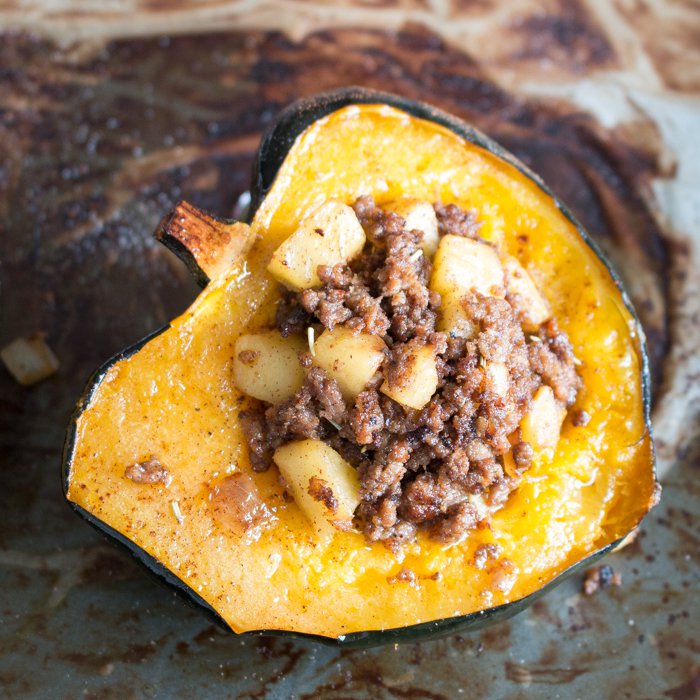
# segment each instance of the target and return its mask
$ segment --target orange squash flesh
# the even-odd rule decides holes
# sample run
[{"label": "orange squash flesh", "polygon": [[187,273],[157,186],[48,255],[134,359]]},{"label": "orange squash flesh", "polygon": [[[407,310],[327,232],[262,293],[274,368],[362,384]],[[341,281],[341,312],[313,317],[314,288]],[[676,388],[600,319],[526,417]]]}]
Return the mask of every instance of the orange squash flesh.
[{"label": "orange squash flesh", "polygon": [[[566,569],[634,529],[656,499],[652,444],[644,419],[640,331],[607,269],[550,197],[533,180],[508,163],[441,126],[385,105],[348,106],[313,123],[295,142],[251,225],[260,238],[251,251],[208,285],[187,311],[136,353],[112,365],[78,418],[70,463],[68,499],[145,550],[209,604],[234,631],[285,630],[334,637],[360,631],[394,628],[463,615],[520,599],[536,591]],[[482,235],[519,259],[535,278],[580,360],[583,385],[575,408],[583,408],[593,417],[586,427],[574,427],[567,417],[556,452],[538,454],[520,486],[487,528],[474,530],[460,543],[446,546],[421,535],[398,558],[380,544],[369,546],[360,533],[340,532],[324,539],[317,535],[294,503],[285,502],[275,469],[251,476],[276,518],[267,529],[242,535],[216,518],[209,496],[221,479],[237,471],[251,472],[238,414],[249,402],[232,384],[233,346],[238,335],[258,328],[273,317],[277,286],[265,271],[272,252],[311,208],[332,197],[350,203],[363,194],[372,194],[380,205],[403,195],[429,201],[453,202],[479,215]],[[169,469],[170,484],[138,485],[123,477],[125,468],[154,454]],[[474,566],[474,550],[484,543],[496,543],[513,566],[507,572]],[[416,574],[414,583],[390,582],[404,566]]]}]

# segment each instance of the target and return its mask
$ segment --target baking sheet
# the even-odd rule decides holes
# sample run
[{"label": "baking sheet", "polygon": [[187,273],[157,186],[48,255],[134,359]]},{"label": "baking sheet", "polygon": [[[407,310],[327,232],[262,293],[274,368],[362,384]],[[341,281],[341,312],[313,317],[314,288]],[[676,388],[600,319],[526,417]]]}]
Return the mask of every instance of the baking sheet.
[{"label": "baking sheet", "polygon": [[[348,697],[650,697],[693,698],[700,692],[698,495],[698,237],[700,215],[698,149],[700,67],[695,44],[698,14],[689,4],[522,3],[517,10],[493,3],[382,3],[341,8],[338,3],[200,3],[195,10],[176,3],[82,3],[79,11],[65,2],[4,4],[0,14],[0,183],[0,344],[37,329],[46,332],[62,363],[57,376],[29,390],[16,386],[4,371],[0,375],[0,502],[6,522],[0,533],[0,583],[3,593],[0,633],[0,693],[9,698]],[[157,220],[181,197],[221,215],[230,215],[248,183],[250,162],[261,130],[292,98],[353,82],[427,100],[473,121],[539,171],[608,251],[626,279],[645,324],[653,357],[656,429],[665,494],[633,545],[606,560],[623,574],[624,585],[584,599],[580,577],[570,580],[516,619],[486,631],[428,643],[361,651],[338,651],[309,642],[228,636],[156,583],[72,514],[62,500],[58,475],[64,426],[88,374],[105,359],[182,311],[197,292],[180,263],[151,239]]]}]

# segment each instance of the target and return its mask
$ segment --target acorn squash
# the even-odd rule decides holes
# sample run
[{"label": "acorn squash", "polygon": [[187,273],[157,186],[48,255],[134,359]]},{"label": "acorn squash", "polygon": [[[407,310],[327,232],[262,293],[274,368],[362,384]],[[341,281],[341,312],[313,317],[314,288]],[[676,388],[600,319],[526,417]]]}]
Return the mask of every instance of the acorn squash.
[{"label": "acorn squash", "polygon": [[[535,174],[483,134],[453,116],[396,96],[360,89],[346,89],[297,102],[283,112],[262,140],[255,165],[248,227],[219,220],[183,202],[163,222],[157,235],[187,261],[205,287],[189,309],[165,328],[108,361],[91,379],[69,426],[63,465],[64,494],[75,510],[236,632],[293,633],[347,646],[418,640],[479,627],[516,613],[553,585],[617,545],[637,525],[658,499],[649,416],[649,373],[643,333],[625,292],[595,243]],[[460,542],[447,546],[421,535],[397,555],[379,543],[369,546],[358,532],[318,533],[284,492],[276,471],[252,472],[239,415],[252,400],[240,393],[232,380],[234,347],[239,336],[271,319],[280,291],[267,269],[274,252],[310,210],[329,199],[350,203],[365,193],[380,203],[408,197],[424,201],[454,202],[479,214],[483,235],[538,271],[540,287],[580,360],[581,389],[576,404],[592,417],[584,428],[564,422],[556,449],[539,453],[517,489],[487,527],[473,530]],[[487,545],[497,545],[503,566],[483,565]]]}]

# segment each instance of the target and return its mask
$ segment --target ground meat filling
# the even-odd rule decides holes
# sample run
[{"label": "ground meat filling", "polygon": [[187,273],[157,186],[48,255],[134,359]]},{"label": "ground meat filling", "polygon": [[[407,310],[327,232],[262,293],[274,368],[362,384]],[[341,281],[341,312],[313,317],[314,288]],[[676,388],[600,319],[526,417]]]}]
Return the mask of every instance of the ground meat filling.
[{"label": "ground meat filling", "polygon": [[466,212],[454,204],[442,205],[437,204],[435,208],[440,234],[444,235],[451,234],[475,239],[479,238],[478,233],[480,225],[476,217],[473,212]]},{"label": "ground meat filling", "polygon": [[168,484],[170,477],[167,469],[159,460],[156,456],[151,455],[148,459],[142,462],[138,462],[128,466],[125,471],[125,477],[138,484],[155,484],[159,483]]},{"label": "ground meat filling", "polygon": [[[441,298],[428,287],[433,264],[420,248],[422,232],[407,229],[403,218],[378,208],[371,197],[362,196],[353,207],[368,239],[363,253],[347,265],[319,266],[320,286],[295,293],[283,291],[275,319],[283,337],[313,327],[317,334],[340,325],[354,331],[381,336],[388,348],[381,371],[349,406],[337,382],[313,364],[307,352],[300,360],[307,372],[303,386],[289,400],[248,411],[242,415],[254,470],[268,469],[275,449],[288,441],[308,438],[324,440],[359,471],[362,499],[354,521],[369,541],[382,541],[394,549],[413,539],[420,528],[442,542],[456,541],[504,503],[533,461],[534,447],[521,439],[519,426],[540,386],[550,386],[557,401],[569,408],[575,401],[580,385],[571,344],[552,319],[533,332],[524,333],[519,309],[514,301],[470,292],[460,302],[473,331],[468,338],[436,330]],[[410,374],[416,349],[429,344],[434,347],[438,377],[437,391],[421,410],[407,408],[378,390],[383,380],[400,387]],[[480,240],[477,218],[453,205],[435,205],[439,235],[451,234]]]}]

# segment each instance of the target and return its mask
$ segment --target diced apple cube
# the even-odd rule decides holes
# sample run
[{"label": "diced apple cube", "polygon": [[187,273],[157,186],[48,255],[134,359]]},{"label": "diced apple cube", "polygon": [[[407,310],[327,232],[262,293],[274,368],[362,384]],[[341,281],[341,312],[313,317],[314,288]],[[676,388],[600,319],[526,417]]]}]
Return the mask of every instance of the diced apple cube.
[{"label": "diced apple cube", "polygon": [[566,409],[555,397],[552,388],[546,385],[540,387],[533,397],[529,411],[524,417],[521,423],[521,436],[523,441],[528,442],[536,449],[554,448],[558,442],[562,424],[566,415]]},{"label": "diced apple cube", "polygon": [[421,244],[424,254],[430,258],[434,256],[438,247],[439,238],[437,218],[433,206],[427,202],[412,198],[401,198],[385,204],[385,209],[393,212],[404,218],[407,230],[419,230],[423,232],[423,238]]},{"label": "diced apple cube", "polygon": [[551,312],[548,303],[538,289],[530,275],[516,258],[509,256],[503,261],[503,266],[506,276],[506,286],[509,294],[518,296],[522,307],[524,324],[527,330],[533,330],[550,318]]},{"label": "diced apple cube", "polygon": [[495,296],[503,298],[505,294],[503,269],[496,250],[487,244],[464,237],[446,234],[440,241],[435,258],[430,286],[444,297],[457,296],[461,297],[473,290],[487,296]]},{"label": "diced apple cube", "polygon": [[438,379],[434,346],[426,345],[418,348],[414,351],[410,366],[410,373],[400,385],[392,387],[386,379],[380,389],[383,393],[403,405],[416,409],[421,409],[428,403],[437,389]]},{"label": "diced apple cube", "polygon": [[467,317],[461,302],[462,297],[449,297],[442,300],[440,307],[440,312],[437,323],[437,329],[441,331],[448,332],[453,335],[457,335],[468,338],[473,338],[478,330],[472,322]]},{"label": "diced apple cube", "polygon": [[357,334],[342,326],[336,326],[332,331],[328,330],[323,332],[314,345],[315,354],[314,363],[326,371],[329,376],[337,381],[345,399],[351,402],[365,388],[384,360],[385,343],[379,336],[362,333]]},{"label": "diced apple cube", "polygon": [[506,397],[510,383],[509,371],[505,364],[498,362],[488,362],[485,369],[488,388],[500,397]]},{"label": "diced apple cube", "polygon": [[303,220],[293,234],[282,243],[274,252],[267,269],[276,279],[289,288],[296,291],[320,285],[317,269],[319,265],[333,265],[346,262],[362,252],[366,239],[364,232],[352,208],[338,201],[328,201],[318,207]]},{"label": "diced apple cube", "polygon": [[486,296],[505,297],[503,268],[496,252],[491,246],[471,239],[448,234],[441,239],[433,263],[433,270],[429,287],[440,294],[442,300],[439,330],[459,332],[467,336],[472,334],[472,329],[461,303],[463,297],[472,291],[476,291]]},{"label": "diced apple cube", "polygon": [[29,337],[21,337],[14,340],[0,351],[0,357],[10,373],[17,382],[25,386],[31,386],[54,374],[58,370],[59,364],[58,360],[40,333]]},{"label": "diced apple cube", "polygon": [[326,530],[329,524],[339,529],[348,529],[351,525],[354,512],[360,502],[360,486],[357,471],[329,446],[318,440],[309,439],[291,442],[278,448],[274,454],[274,460],[287,483],[297,504],[318,530]]},{"label": "diced apple cube", "polygon": [[304,371],[299,361],[299,354],[308,349],[305,341],[297,336],[282,337],[276,330],[255,334],[241,335],[235,343],[233,366],[234,381],[239,389],[250,396],[274,404],[291,397],[301,386],[304,380]]}]

